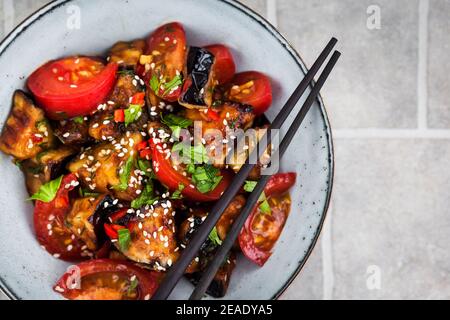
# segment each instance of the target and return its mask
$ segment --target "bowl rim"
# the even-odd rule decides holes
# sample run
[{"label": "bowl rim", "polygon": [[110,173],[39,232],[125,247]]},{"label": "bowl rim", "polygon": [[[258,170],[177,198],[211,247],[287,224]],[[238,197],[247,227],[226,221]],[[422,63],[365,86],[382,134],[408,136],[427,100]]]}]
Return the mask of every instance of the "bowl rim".
[{"label": "bowl rim", "polygon": [[[316,245],[321,234],[327,215],[331,200],[334,182],[335,165],[334,146],[332,130],[328,116],[322,96],[320,94],[316,100],[319,104],[327,135],[327,142],[329,150],[328,159],[330,168],[329,172],[328,187],[327,195],[323,212],[317,230],[304,258],[286,282],[270,300],[278,300],[300,273],[308,260]],[[280,31],[275,27],[264,17],[246,5],[236,0],[218,0],[243,13],[254,22],[258,23],[278,41],[296,62],[302,72],[306,74],[308,70],[305,63],[299,53]],[[33,12],[8,34],[0,43],[0,58],[16,38],[29,27],[45,15],[50,14],[53,10],[74,0],[54,0]],[[19,298],[5,283],[0,276],[0,291],[12,300],[18,300]]]}]

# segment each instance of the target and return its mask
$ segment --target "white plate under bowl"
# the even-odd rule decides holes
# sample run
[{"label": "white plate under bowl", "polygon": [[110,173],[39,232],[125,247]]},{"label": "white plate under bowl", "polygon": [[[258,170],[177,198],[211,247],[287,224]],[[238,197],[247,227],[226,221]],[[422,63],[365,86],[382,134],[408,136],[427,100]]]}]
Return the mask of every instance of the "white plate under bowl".
[{"label": "white plate under bowl", "polygon": [[[41,64],[55,58],[79,54],[93,55],[103,53],[118,40],[128,40],[146,36],[158,26],[166,22],[178,21],[185,25],[189,44],[200,46],[215,43],[224,43],[231,47],[237,63],[239,71],[258,70],[267,74],[272,78],[274,86],[274,103],[267,115],[272,119],[304,76],[306,69],[299,56],[283,37],[264,19],[238,2],[231,0],[169,0],[165,1],[133,0],[59,0],[51,3],[34,14],[11,33],[0,46],[0,127],[4,124],[10,109],[11,98],[14,90],[24,87],[25,78]],[[276,299],[286,288],[302,268],[315,244],[320,232],[329,202],[333,178],[333,151],[330,127],[322,101],[318,99],[309,113],[298,135],[294,140],[282,162],[282,171],[294,171],[298,173],[298,182],[292,191],[292,211],[285,229],[272,257],[263,268],[259,268],[240,256],[226,299]],[[32,224],[32,204],[25,201],[27,196],[22,175],[7,156],[0,155],[1,166],[0,179],[0,286],[7,295],[15,299],[62,299],[52,291],[52,286],[68,267],[67,263],[55,259],[42,250],[35,239]],[[172,298],[182,299],[187,298],[192,287],[185,280],[174,291]],[[69,28],[71,19],[78,12],[81,20],[80,29]]]}]

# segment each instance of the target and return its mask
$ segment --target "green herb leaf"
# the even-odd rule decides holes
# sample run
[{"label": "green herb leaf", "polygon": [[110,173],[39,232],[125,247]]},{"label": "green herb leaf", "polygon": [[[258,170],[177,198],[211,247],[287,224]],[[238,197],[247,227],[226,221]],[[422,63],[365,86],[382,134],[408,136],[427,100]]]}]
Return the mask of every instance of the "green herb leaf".
[{"label": "green herb leaf", "polygon": [[244,187],[244,189],[245,191],[250,193],[253,192],[257,184],[257,181],[246,181]]},{"label": "green herb leaf", "polygon": [[163,94],[163,96],[165,96],[172,91],[179,87],[183,84],[182,80],[181,75],[176,75],[173,79],[163,85],[165,90]]},{"label": "green herb leaf", "polygon": [[83,116],[79,116],[77,117],[76,117],[72,119],[75,123],[79,124],[83,124],[84,122],[84,118]]},{"label": "green herb leaf", "polygon": [[209,235],[209,240],[214,244],[219,246],[222,245],[222,241],[219,236],[216,227],[214,227]]},{"label": "green herb leaf", "polygon": [[208,158],[206,149],[204,145],[200,144],[196,146],[192,146],[184,142],[180,142],[173,145],[172,153],[177,153],[182,158],[182,162],[186,164],[202,164],[208,162]]},{"label": "green herb leaf", "polygon": [[81,189],[80,187],[79,192],[80,197],[93,197],[95,198],[99,196],[101,194],[97,193],[91,192],[88,190],[86,190],[82,188]]},{"label": "green herb leaf", "polygon": [[136,121],[141,117],[142,113],[142,106],[138,105],[131,104],[128,109],[127,109],[124,111],[125,115],[125,126],[127,126]]},{"label": "green herb leaf", "polygon": [[192,180],[196,186],[198,191],[202,193],[207,193],[214,190],[223,178],[223,177],[218,175],[220,171],[216,168],[210,165],[206,165],[204,166],[200,166],[196,168],[192,176]]},{"label": "green herb leaf", "polygon": [[259,207],[261,212],[264,214],[271,214],[271,208],[266,198],[260,205]]},{"label": "green herb leaf", "polygon": [[139,197],[135,199],[131,202],[131,207],[134,209],[138,209],[146,205],[153,205],[153,203],[159,198],[154,195],[154,188],[153,184],[150,180],[146,185],[143,191]]},{"label": "green herb leaf", "polygon": [[154,74],[150,80],[150,88],[156,93],[160,92],[159,91],[160,86],[160,82],[157,76],[155,75]]},{"label": "green herb leaf", "polygon": [[125,164],[122,169],[122,171],[119,176],[120,184],[115,187],[115,189],[117,189],[121,191],[125,191],[128,187],[129,182],[134,161],[134,159],[131,155],[127,160]]},{"label": "green herb leaf", "polygon": [[131,296],[136,289],[137,289],[138,285],[139,282],[138,282],[137,278],[134,278],[130,283],[130,284],[127,291],[128,296]]},{"label": "green herb leaf", "polygon": [[47,203],[53,201],[61,185],[62,180],[64,176],[62,176],[41,186],[38,192],[31,197],[30,200],[39,200]]},{"label": "green herb leaf", "polygon": [[185,188],[186,187],[182,184],[179,184],[178,189],[179,190],[177,190],[172,194],[171,199],[175,200],[179,199],[183,199],[182,192]]},{"label": "green herb leaf", "polygon": [[174,114],[168,114],[167,116],[163,117],[162,118],[161,122],[169,127],[179,127],[185,129],[192,125],[193,121],[192,120],[181,117]]},{"label": "green herb leaf", "polygon": [[130,231],[127,229],[122,229],[118,230],[118,241],[121,251],[127,251],[131,241]]}]

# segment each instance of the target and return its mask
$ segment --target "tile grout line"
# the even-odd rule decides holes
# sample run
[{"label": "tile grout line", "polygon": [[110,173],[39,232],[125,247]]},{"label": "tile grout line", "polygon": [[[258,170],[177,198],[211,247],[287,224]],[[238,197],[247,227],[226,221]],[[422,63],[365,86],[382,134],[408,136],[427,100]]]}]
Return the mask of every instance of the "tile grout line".
[{"label": "tile grout line", "polygon": [[429,0],[419,0],[419,19],[418,42],[418,69],[417,74],[418,78],[417,89],[418,109],[417,113],[418,119],[418,129],[426,129],[428,126],[428,80],[427,76],[428,62],[428,26],[429,4]]},{"label": "tile grout line", "polygon": [[13,30],[14,26],[14,18],[15,12],[14,7],[13,0],[2,0],[3,4],[3,15],[4,37],[10,33]]}]

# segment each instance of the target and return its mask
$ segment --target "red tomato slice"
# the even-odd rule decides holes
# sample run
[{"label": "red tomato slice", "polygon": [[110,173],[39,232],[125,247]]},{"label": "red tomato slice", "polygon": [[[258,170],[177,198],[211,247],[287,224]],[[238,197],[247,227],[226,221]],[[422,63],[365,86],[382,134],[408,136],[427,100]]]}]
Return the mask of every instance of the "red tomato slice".
[{"label": "red tomato slice", "polygon": [[118,65],[112,62],[106,66],[98,60],[93,59],[86,57],[70,57],[59,60],[51,61],[37,69],[29,78],[27,82],[27,86],[33,94],[37,102],[46,112],[49,117],[56,120],[61,119],[87,115],[93,112],[105,100],[112,90],[115,84]]},{"label": "red tomato slice", "polygon": [[236,66],[232,55],[230,51],[226,46],[219,44],[215,45],[207,46],[205,49],[211,52],[215,57],[214,72],[215,78],[220,84],[224,84],[232,80],[236,72]]},{"label": "red tomato slice", "polygon": [[207,193],[201,193],[193,186],[191,180],[175,170],[173,167],[170,159],[166,159],[166,153],[161,153],[158,149],[158,144],[153,143],[153,138],[150,142],[152,153],[153,167],[159,169],[155,169],[155,173],[159,181],[163,184],[168,187],[171,192],[173,192],[179,189],[180,183],[186,187],[181,192],[182,195],[189,200],[203,202],[216,201],[220,198],[231,182],[232,177],[229,171],[223,171],[222,174],[223,178],[215,189]]},{"label": "red tomato slice", "polygon": [[145,79],[148,86],[150,85],[150,80],[153,78],[157,79],[160,85],[156,95],[165,100],[171,102],[176,102],[181,94],[182,88],[182,84],[168,88],[163,85],[172,81],[182,73],[184,69],[186,56],[186,35],[183,27],[180,23],[174,22],[159,27],[148,39],[146,46],[146,55],[151,57],[151,62],[147,63],[148,67],[140,65],[136,71]]},{"label": "red tomato slice", "polygon": [[271,214],[266,214],[261,212],[259,203],[255,208],[247,220],[240,234],[238,239],[240,247],[245,256],[259,266],[263,266],[272,254],[272,250],[280,236],[289,214],[290,206],[290,200],[288,190],[295,184],[296,178],[296,173],[287,173],[273,176],[265,188],[265,193],[271,208]]},{"label": "red tomato slice", "polygon": [[54,287],[55,291],[63,295],[65,298],[73,300],[149,300],[159,285],[161,276],[155,272],[145,270],[128,262],[108,259],[98,259],[84,262],[73,268],[71,271],[64,274]]},{"label": "red tomato slice", "polygon": [[48,203],[40,201],[36,201],[34,212],[34,226],[37,238],[40,244],[51,254],[55,257],[64,260],[71,261],[83,259],[83,252],[82,248],[84,244],[79,240],[75,236],[65,225],[65,217],[70,209],[70,204],[69,193],[76,187],[74,186],[78,181],[74,174],[69,174],[62,179],[61,185],[54,200]]},{"label": "red tomato slice", "polygon": [[272,103],[272,87],[269,78],[260,72],[252,71],[247,72],[236,74],[232,81],[227,86],[225,96],[229,100],[253,106],[255,115],[259,115],[262,114],[268,110]]}]

